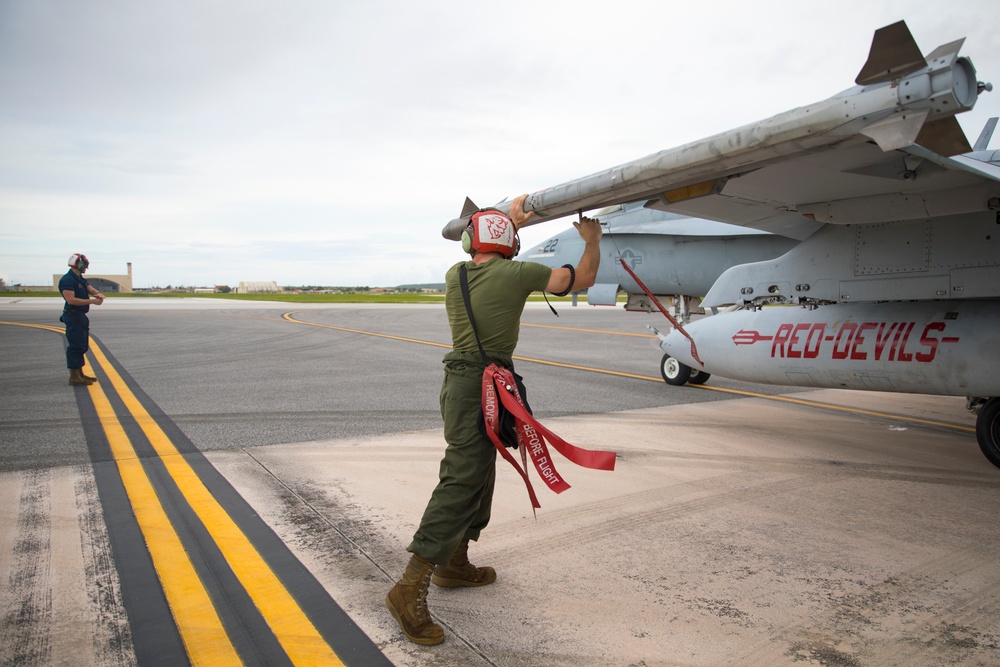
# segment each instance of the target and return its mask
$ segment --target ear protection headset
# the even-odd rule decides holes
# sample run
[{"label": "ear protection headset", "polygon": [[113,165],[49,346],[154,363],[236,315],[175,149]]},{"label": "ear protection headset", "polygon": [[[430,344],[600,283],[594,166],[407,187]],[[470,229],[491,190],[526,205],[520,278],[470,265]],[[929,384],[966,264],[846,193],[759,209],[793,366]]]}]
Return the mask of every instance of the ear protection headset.
[{"label": "ear protection headset", "polygon": [[519,254],[520,242],[517,230],[510,218],[501,211],[494,209],[483,209],[472,214],[469,224],[463,232],[461,240],[463,250],[470,254],[494,252],[498,252],[508,260]]},{"label": "ear protection headset", "polygon": [[86,256],[81,253],[75,253],[69,257],[67,265],[80,271],[89,267],[89,261]]}]

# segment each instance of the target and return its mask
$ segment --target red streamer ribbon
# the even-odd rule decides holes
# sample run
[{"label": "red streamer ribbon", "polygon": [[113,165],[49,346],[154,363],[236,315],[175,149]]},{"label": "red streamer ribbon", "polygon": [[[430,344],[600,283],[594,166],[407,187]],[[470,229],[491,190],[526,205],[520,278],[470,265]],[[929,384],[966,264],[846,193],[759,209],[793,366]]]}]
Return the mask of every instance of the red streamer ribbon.
[{"label": "red streamer ribbon", "polygon": [[694,339],[688,334],[677,320],[673,317],[668,312],[628,265],[622,256],[618,258],[620,262],[626,271],[633,279],[643,291],[653,302],[657,307],[667,318],[676,329],[690,341],[692,357],[701,365],[705,366],[699,357]]},{"label": "red streamer ribbon", "polygon": [[[527,409],[519,392],[511,370],[491,363],[484,371],[482,390],[482,408],[488,436],[503,458],[511,464],[524,480],[533,511],[540,506],[527,472],[527,457],[530,456],[533,464],[540,477],[553,492],[560,493],[571,488],[556,469],[546,442],[571,462],[586,468],[614,471],[616,456],[614,452],[590,450],[572,445],[539,423]],[[519,464],[500,439],[499,408],[501,404],[512,414],[523,466]]]}]

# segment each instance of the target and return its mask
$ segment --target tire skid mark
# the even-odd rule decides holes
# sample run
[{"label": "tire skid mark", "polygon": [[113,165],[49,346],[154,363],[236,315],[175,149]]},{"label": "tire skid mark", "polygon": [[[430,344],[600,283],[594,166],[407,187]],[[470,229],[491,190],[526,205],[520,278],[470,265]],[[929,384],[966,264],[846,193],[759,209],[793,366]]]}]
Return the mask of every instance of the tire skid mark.
[{"label": "tire skid mark", "polygon": [[[672,492],[670,487],[663,487],[606,501],[585,504],[569,510],[552,513],[545,540],[526,544],[519,550],[505,552],[505,558],[513,563],[520,561],[529,563],[534,559],[558,554],[568,548],[606,540],[609,535],[634,530],[638,535],[657,525],[739,503],[745,503],[815,486],[831,480],[819,480],[811,476],[802,476],[762,483],[745,482],[745,476],[737,477],[727,475],[678,485],[681,489]],[[636,505],[636,496],[666,495],[667,502],[652,503],[647,501],[640,504],[645,510],[630,512],[623,508]],[[567,516],[589,517],[588,522],[582,525],[566,520]],[[697,493],[700,497],[674,502],[669,500]],[[593,518],[598,514],[607,517],[598,521]]]},{"label": "tire skid mark", "polygon": [[641,464],[643,468],[696,469],[725,469],[735,473],[739,471],[834,476],[840,479],[866,479],[957,486],[965,488],[988,488],[1000,490],[1000,480],[993,471],[981,472],[962,470],[946,470],[939,468],[908,465],[865,463],[817,458],[774,457],[677,453],[647,449],[628,451],[619,456],[623,463]]},{"label": "tire skid mark", "polygon": [[[845,601],[849,611],[860,607],[882,612],[882,601],[893,596],[907,595],[911,601],[903,607],[904,616],[913,624],[911,643],[898,653],[900,664],[926,661],[930,653],[939,654],[941,660],[954,660],[956,654],[980,657],[985,650],[1000,658],[1000,631],[996,630],[995,620],[1000,612],[1000,579],[982,585],[996,568],[995,554],[974,551],[974,545],[957,545],[958,551],[949,551],[901,572],[872,587],[866,595]],[[949,604],[929,607],[922,602],[923,593],[929,584],[950,588],[954,593],[948,596]],[[971,590],[961,582],[969,577],[980,585]]]},{"label": "tire skid mark", "polygon": [[47,470],[35,470],[24,473],[22,489],[18,505],[17,536],[13,546],[13,561],[7,582],[8,598],[2,621],[4,653],[9,657],[12,665],[40,665],[50,663],[51,649],[48,630],[51,620],[51,587],[49,579],[50,559],[50,493],[49,474]]},{"label": "tire skid mark", "polygon": [[52,655],[57,664],[68,664],[68,659],[80,664],[97,664],[94,648],[93,619],[87,597],[85,580],[81,575],[84,570],[84,557],[79,529],[79,509],[76,503],[74,478],[78,472],[76,468],[57,468],[51,470],[50,517],[50,563],[52,600],[49,630]]},{"label": "tire skid mark", "polygon": [[[1000,581],[988,581],[995,568],[995,558],[970,542],[939,547],[939,554],[907,567],[892,570],[872,581],[868,569],[834,575],[796,570],[792,582],[807,582],[807,599],[803,601],[803,609],[814,609],[802,616],[810,625],[764,625],[772,635],[767,641],[773,646],[786,646],[785,659],[832,665],[995,664],[1000,648],[994,622],[1000,590]],[[783,661],[758,659],[770,649],[761,645],[751,653],[741,656],[741,664],[775,664]],[[889,542],[882,546],[882,553],[893,553]],[[775,569],[791,572],[787,567]]]},{"label": "tire skid mark", "polygon": [[83,568],[88,602],[94,616],[94,651],[97,658],[96,664],[108,667],[133,667],[137,664],[131,633],[123,600],[120,581],[113,554],[94,475],[89,471],[77,478],[75,488],[80,536],[84,557]]}]

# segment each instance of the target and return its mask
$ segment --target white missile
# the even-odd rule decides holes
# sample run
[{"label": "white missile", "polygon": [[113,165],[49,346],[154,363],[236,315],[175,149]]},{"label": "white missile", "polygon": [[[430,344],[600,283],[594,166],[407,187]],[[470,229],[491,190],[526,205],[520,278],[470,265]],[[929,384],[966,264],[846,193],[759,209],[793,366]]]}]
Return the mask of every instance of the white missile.
[{"label": "white missile", "polygon": [[993,363],[985,363],[996,356],[995,332],[1000,328],[1000,301],[943,301],[852,304],[833,304],[813,309],[790,305],[738,310],[697,320],[684,327],[705,365],[698,363],[692,355],[692,342],[674,329],[660,341],[663,351],[690,369],[746,381],[795,386],[854,389],[962,396],[1000,396],[1000,378]]},{"label": "white missile", "polygon": [[[857,85],[826,100],[792,110],[721,134],[658,153],[530,194],[523,210],[537,213],[528,225],[583,211],[644,199],[671,202],[718,193],[730,176],[750,171],[771,161],[834,144],[858,135],[868,136],[886,151],[917,143],[943,156],[953,155],[972,150],[954,116],[974,107],[979,90],[975,69],[969,59],[957,56],[964,38],[939,47],[924,59],[904,22],[900,22],[876,31],[869,57],[856,80]],[[445,225],[442,234],[446,239],[459,240],[468,222],[466,210]]]}]

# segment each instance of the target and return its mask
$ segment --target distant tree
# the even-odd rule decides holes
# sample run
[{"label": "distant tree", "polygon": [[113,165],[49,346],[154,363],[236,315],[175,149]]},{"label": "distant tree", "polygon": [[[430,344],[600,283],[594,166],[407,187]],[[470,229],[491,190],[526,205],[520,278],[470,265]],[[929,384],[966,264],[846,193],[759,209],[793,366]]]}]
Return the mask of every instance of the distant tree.
[{"label": "distant tree", "polygon": [[228,286],[221,286],[218,291],[221,293],[230,293],[232,289]]}]

